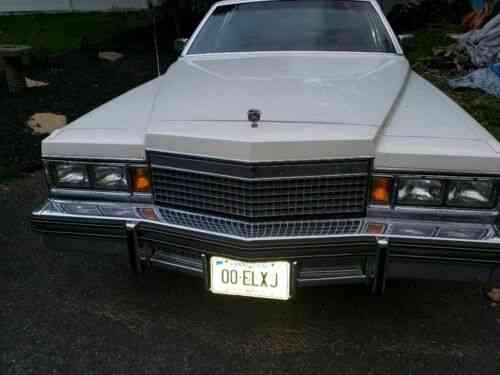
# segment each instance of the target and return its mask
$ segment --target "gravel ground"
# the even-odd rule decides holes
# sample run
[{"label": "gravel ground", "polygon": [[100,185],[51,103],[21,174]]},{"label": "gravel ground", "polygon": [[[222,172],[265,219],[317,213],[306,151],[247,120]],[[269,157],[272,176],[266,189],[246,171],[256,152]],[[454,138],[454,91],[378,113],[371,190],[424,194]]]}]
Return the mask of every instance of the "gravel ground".
[{"label": "gravel ground", "polygon": [[61,254],[44,247],[38,236],[30,232],[28,217],[33,204],[42,200],[44,192],[36,173],[0,189],[1,224],[0,235],[0,374],[105,374],[109,373],[182,374],[276,374],[281,373],[320,374],[500,374],[500,310],[485,301],[480,287],[453,283],[411,282],[391,282],[384,297],[371,297],[363,287],[332,287],[300,290],[296,300],[281,303],[210,295],[204,291],[200,281],[179,275],[154,271],[140,284],[130,274],[125,253],[122,257],[99,255],[99,248],[84,254]]}]

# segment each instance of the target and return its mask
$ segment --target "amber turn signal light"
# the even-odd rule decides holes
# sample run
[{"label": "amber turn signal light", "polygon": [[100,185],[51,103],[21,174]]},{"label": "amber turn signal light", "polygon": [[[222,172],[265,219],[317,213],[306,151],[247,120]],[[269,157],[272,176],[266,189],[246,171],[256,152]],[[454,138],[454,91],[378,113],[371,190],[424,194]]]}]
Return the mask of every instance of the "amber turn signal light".
[{"label": "amber turn signal light", "polygon": [[367,224],[365,232],[368,234],[378,235],[379,234],[383,234],[385,230],[385,225],[380,223],[371,223]]},{"label": "amber turn signal light", "polygon": [[151,191],[151,180],[150,175],[149,168],[145,167],[139,167],[135,168],[131,169],[132,184],[133,192],[143,193],[147,193]]},{"label": "amber turn signal light", "polygon": [[371,195],[371,200],[373,204],[389,205],[390,201],[392,186],[392,177],[378,177],[373,177]]},{"label": "amber turn signal light", "polygon": [[157,221],[158,219],[158,217],[155,212],[154,209],[150,208],[144,208],[139,210],[141,213],[143,218],[153,221]]}]

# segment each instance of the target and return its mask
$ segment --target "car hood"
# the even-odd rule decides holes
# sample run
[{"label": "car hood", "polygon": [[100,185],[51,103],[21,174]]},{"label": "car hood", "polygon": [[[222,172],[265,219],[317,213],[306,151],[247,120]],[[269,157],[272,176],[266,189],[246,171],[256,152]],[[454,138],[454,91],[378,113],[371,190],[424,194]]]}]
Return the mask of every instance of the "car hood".
[{"label": "car hood", "polygon": [[248,121],[247,114],[250,109],[260,109],[263,122],[281,122],[348,124],[372,126],[382,125],[400,92],[408,74],[409,67],[405,57],[389,54],[364,53],[311,54],[279,54],[185,57],[176,62],[167,72],[156,101],[152,116],[152,121]]},{"label": "car hood", "polygon": [[[376,135],[390,112],[404,85],[410,69],[404,57],[391,54],[364,53],[290,54],[270,54],[184,57],[171,67],[164,78],[155,103],[146,137],[146,149],[244,161],[304,160],[361,157],[374,157]],[[247,116],[251,108],[262,112],[258,128],[252,128]]]},{"label": "car hood", "polygon": [[[456,173],[499,173],[500,144],[459,106],[425,80],[410,72],[404,57],[391,54],[305,54],[242,56],[182,58],[166,74],[120,96],[55,132],[42,142],[43,157],[106,160],[146,160],[148,150],[196,155],[221,159],[252,161],[309,160],[357,157],[375,157],[374,168],[382,170],[434,171]],[[263,119],[257,128],[251,128],[245,112],[253,106],[263,111]],[[214,87],[228,88],[217,94],[212,93]]]}]

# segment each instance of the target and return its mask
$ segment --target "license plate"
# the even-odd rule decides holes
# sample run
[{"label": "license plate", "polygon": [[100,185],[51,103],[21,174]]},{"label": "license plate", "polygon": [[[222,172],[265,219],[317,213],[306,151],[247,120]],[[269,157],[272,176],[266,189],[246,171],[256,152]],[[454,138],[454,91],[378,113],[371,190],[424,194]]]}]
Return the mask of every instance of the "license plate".
[{"label": "license plate", "polygon": [[273,262],[245,262],[219,257],[211,257],[210,261],[211,291],[216,294],[222,294],[281,300],[286,300],[290,299],[290,263],[281,261]]}]

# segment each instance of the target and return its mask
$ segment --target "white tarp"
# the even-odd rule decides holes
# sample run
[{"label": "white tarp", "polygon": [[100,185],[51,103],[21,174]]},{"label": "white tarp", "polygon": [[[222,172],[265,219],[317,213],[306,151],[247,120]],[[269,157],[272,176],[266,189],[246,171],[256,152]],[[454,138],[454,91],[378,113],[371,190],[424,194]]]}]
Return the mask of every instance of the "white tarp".
[{"label": "white tarp", "polygon": [[[455,79],[449,81],[449,85],[453,88],[467,88],[480,89],[490,94],[500,98],[500,75],[494,71],[493,65],[492,67],[486,68],[478,69],[466,76],[461,78]],[[498,66],[500,67],[500,63]]]},{"label": "white tarp", "polygon": [[500,14],[492,19],[479,30],[474,30],[462,35],[459,40],[460,45],[467,50],[473,64],[478,67],[484,67],[499,61],[498,60],[500,55]]}]

